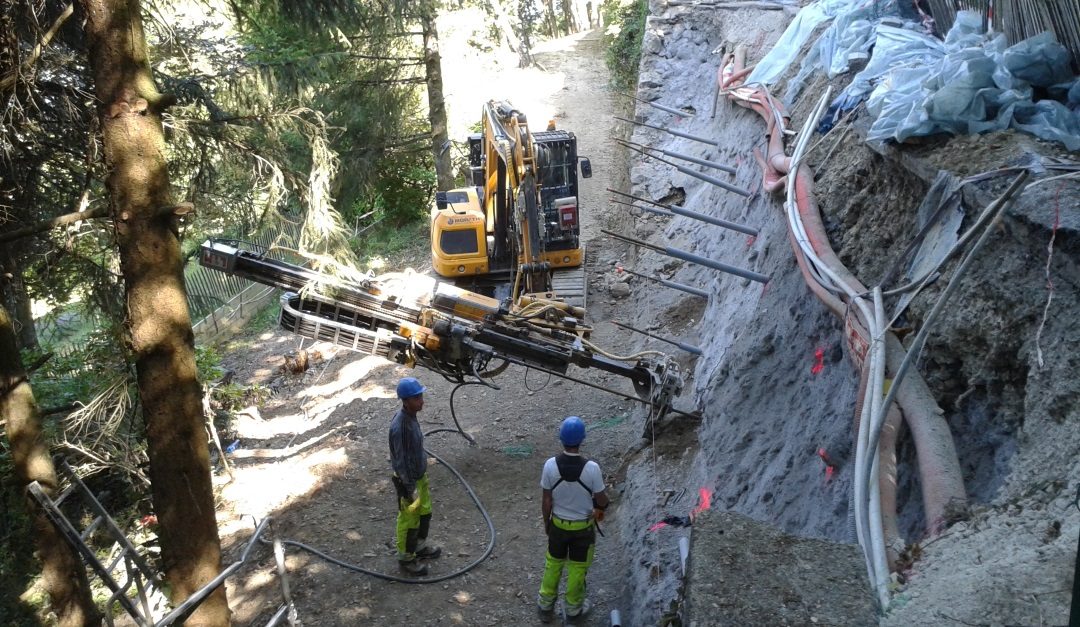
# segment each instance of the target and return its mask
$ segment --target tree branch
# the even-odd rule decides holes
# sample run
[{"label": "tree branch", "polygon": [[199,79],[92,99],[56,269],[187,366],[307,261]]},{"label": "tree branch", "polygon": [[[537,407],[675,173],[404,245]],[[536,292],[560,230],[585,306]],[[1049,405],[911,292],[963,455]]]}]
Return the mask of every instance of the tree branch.
[{"label": "tree branch", "polygon": [[0,243],[10,241],[62,226],[85,220],[104,217],[108,216],[108,207],[102,206],[89,210],[66,214],[25,227],[0,234]]},{"label": "tree branch", "polygon": [[5,92],[12,88],[18,81],[22,72],[30,69],[40,56],[42,51],[51,41],[65,21],[73,14],[74,4],[72,3],[66,7],[54,22],[50,28],[43,36],[41,40],[33,49],[30,55],[22,65],[22,66],[6,76],[0,78],[0,92]]}]

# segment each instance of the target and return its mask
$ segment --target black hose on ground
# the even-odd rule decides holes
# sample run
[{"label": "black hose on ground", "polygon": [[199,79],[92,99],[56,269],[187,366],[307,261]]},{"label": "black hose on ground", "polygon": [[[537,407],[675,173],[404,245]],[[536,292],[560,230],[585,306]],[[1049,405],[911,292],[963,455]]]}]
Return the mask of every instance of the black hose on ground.
[{"label": "black hose on ground", "polygon": [[[451,465],[442,458],[425,447],[425,452],[433,457],[459,480],[483,517],[489,531],[489,541],[484,553],[471,563],[450,573],[433,577],[421,578],[409,578],[386,574],[364,568],[358,565],[342,561],[305,544],[291,540],[281,540],[281,545],[297,548],[343,568],[384,580],[408,584],[430,584],[445,581],[462,575],[476,567],[492,553],[496,537],[494,523],[473,489],[460,473]],[[472,445],[476,440],[462,430],[454,408],[454,395],[459,388],[468,385],[483,385],[500,389],[492,384],[480,381],[470,381],[457,384],[451,393],[450,398],[451,414],[457,429],[437,429],[424,433],[425,437],[439,432],[456,432],[468,440]],[[263,543],[270,543],[270,540],[260,539]]]},{"label": "black hose on ground", "polygon": [[494,524],[488,513],[471,487],[456,469],[440,457],[429,450],[425,449],[427,453],[448,469],[462,484],[482,515],[489,529],[489,542],[483,554],[471,563],[453,572],[435,577],[421,578],[409,578],[386,574],[367,569],[355,564],[342,561],[305,544],[290,540],[281,540],[282,545],[297,548],[312,554],[340,567],[384,580],[407,584],[431,584],[455,578],[473,569],[486,559],[493,551],[496,535]]}]

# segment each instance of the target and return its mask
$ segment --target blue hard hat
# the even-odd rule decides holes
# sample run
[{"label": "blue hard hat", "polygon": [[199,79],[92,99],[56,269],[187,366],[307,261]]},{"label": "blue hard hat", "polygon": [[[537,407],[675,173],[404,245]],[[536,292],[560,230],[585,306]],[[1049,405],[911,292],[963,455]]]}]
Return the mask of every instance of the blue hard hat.
[{"label": "blue hard hat", "polygon": [[586,432],[585,424],[580,417],[574,416],[570,416],[563,420],[559,430],[559,438],[564,446],[578,446],[584,441]]},{"label": "blue hard hat", "polygon": [[412,377],[401,378],[398,384],[396,392],[398,397],[403,400],[419,396],[424,393],[426,389],[416,378]]}]

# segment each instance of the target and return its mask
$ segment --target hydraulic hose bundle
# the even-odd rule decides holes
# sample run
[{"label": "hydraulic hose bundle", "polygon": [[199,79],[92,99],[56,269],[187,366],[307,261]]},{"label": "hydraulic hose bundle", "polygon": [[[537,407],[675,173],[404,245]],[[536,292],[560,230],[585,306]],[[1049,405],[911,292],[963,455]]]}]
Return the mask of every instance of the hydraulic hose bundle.
[{"label": "hydraulic hose bundle", "polygon": [[[854,483],[855,532],[866,556],[867,570],[882,608],[887,607],[889,567],[903,546],[896,519],[896,435],[902,419],[908,425],[916,448],[929,536],[943,530],[949,511],[966,509],[967,500],[955,446],[942,413],[922,376],[908,368],[923,344],[918,337],[909,353],[889,330],[891,320],[885,316],[882,288],[867,289],[845,267],[830,246],[813,193],[811,171],[802,163],[810,133],[799,134],[792,157],[784,153],[783,136],[788,133],[786,112],[761,84],[749,86],[740,83],[753,69],[745,67],[745,47],[740,45],[722,61],[718,74],[719,91],[736,103],[760,113],[767,125],[766,152],[754,154],[763,171],[763,188],[772,193],[784,188],[788,235],[800,269],[809,288],[831,311],[845,322],[849,356],[860,371],[860,394],[856,407],[856,461]],[[1022,174],[1004,196],[993,204],[946,258],[958,252],[980,226],[986,238],[987,215],[999,216],[1016,193],[1026,174]],[[970,250],[924,324],[920,337],[925,334],[983,239]],[[805,123],[804,129],[814,129],[828,102],[827,92]],[[914,282],[924,286],[930,279],[930,273]]]}]

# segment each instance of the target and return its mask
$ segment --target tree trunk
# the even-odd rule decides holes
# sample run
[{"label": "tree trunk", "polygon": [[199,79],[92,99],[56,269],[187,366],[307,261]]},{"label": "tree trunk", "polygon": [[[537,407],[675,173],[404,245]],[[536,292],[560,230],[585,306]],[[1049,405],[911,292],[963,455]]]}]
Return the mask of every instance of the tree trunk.
[{"label": "tree trunk", "polygon": [[487,3],[490,11],[494,17],[496,27],[502,36],[506,44],[511,51],[518,53],[519,57],[519,68],[524,68],[532,65],[532,58],[527,48],[523,46],[518,42],[517,37],[509,17],[500,0],[491,0]]},{"label": "tree trunk", "polygon": [[561,6],[568,34],[575,33],[579,31],[578,22],[573,11],[573,0],[561,0]]},{"label": "tree trunk", "polygon": [[558,22],[554,8],[554,0],[544,0],[545,12],[545,20],[549,36],[553,38],[559,36]]},{"label": "tree trunk", "polygon": [[[127,320],[147,438],[154,509],[160,524],[162,557],[173,603],[180,603],[221,572],[221,556],[210,473],[208,441],[204,430],[200,387],[196,378],[193,334],[185,294],[177,226],[172,212],[161,113],[172,101],[158,92],[151,75],[138,0],[83,0],[89,56],[99,106],[109,194],[126,291]],[[224,587],[219,587],[184,624],[189,626],[228,625],[229,613]]]},{"label": "tree trunk", "polygon": [[435,11],[428,7],[423,13],[421,20],[423,36],[425,69],[429,110],[429,120],[431,127],[432,150],[437,177],[438,190],[443,191],[453,188],[455,181],[452,164],[445,102],[444,100],[440,53]]},{"label": "tree trunk", "polygon": [[0,258],[0,304],[9,310],[13,320],[17,349],[25,349],[37,347],[38,341],[32,312],[31,301],[22,276],[22,270],[17,261],[18,253],[14,244],[4,245]]},{"label": "tree trunk", "polygon": [[[56,472],[42,434],[39,412],[18,353],[12,321],[5,308],[0,307],[0,413],[7,421],[7,434],[11,449],[15,473],[21,487],[37,480],[46,494],[55,496],[58,484]],[[42,578],[60,625],[67,627],[80,627],[100,624],[101,618],[93,602],[85,568],[73,550],[65,541],[38,506],[28,498],[26,502],[33,520],[38,556],[42,563]]]}]

